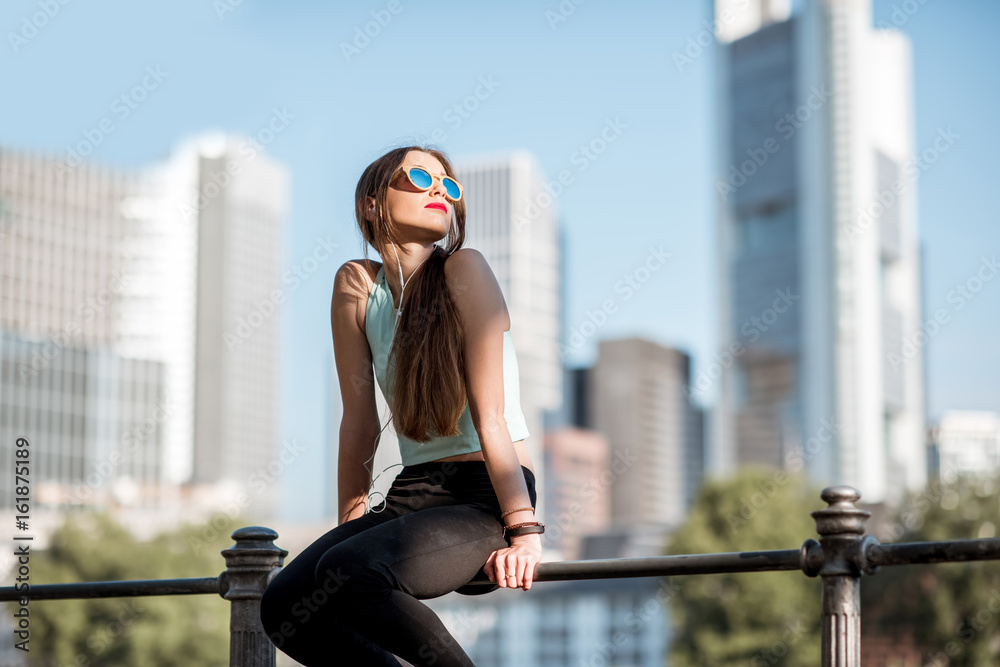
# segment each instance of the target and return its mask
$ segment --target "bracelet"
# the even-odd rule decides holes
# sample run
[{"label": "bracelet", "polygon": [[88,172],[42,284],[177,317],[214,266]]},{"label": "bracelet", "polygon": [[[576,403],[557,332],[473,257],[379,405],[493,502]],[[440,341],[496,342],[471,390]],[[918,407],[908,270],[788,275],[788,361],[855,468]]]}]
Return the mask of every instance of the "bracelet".
[{"label": "bracelet", "polygon": [[529,510],[533,512],[535,508],[531,507],[521,507],[523,508],[518,508],[505,511],[501,514],[501,518],[513,513],[520,511],[524,511]]},{"label": "bracelet", "polygon": [[544,533],[544,524],[537,522],[526,522],[504,527],[504,533],[505,537],[512,536],[517,536],[535,533]]}]

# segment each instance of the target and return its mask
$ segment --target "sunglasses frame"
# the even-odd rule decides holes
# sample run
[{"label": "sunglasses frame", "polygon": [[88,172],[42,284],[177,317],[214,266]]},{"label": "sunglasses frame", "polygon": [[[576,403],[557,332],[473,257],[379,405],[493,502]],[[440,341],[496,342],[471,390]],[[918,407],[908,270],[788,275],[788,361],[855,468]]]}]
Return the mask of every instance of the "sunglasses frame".
[{"label": "sunglasses frame", "polygon": [[[394,183],[398,177],[398,173],[401,171],[405,174],[408,181],[415,187],[422,191],[428,191],[433,185],[434,179],[441,180],[444,187],[444,179],[451,180],[459,188],[459,196],[453,199],[447,192],[447,187],[445,187],[445,197],[454,202],[460,201],[464,193],[464,188],[456,179],[448,175],[440,176],[432,173],[424,167],[413,165],[409,167],[399,166],[390,181],[390,184]],[[431,178],[431,185],[426,187],[422,187],[415,183],[409,173],[410,169],[419,169],[428,174]]]}]

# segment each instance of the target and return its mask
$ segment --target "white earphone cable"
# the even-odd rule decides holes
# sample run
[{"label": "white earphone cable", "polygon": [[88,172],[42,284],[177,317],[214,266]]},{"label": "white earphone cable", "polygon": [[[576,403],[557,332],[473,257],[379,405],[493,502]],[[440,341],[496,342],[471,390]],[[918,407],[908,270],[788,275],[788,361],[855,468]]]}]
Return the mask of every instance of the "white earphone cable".
[{"label": "white earphone cable", "polygon": [[[373,469],[368,467],[369,462],[373,463],[381,436],[385,428],[393,420],[390,413],[390,419],[381,428],[373,444],[372,454],[363,464],[365,468],[373,478],[368,491],[368,504],[366,512],[382,512],[385,508],[386,502],[385,495],[381,492],[373,492],[376,480],[386,471],[394,467],[404,465],[400,463],[393,464],[383,469],[378,475],[374,475]],[[393,339],[402,308],[403,296],[406,285],[416,272],[420,265],[430,257],[430,254],[422,260],[407,279],[403,281],[401,267],[394,243],[393,249],[397,259],[397,266],[400,276],[401,292],[393,323]],[[383,495],[380,509],[373,509],[371,500],[373,495]],[[382,418],[386,417],[383,411]]]}]

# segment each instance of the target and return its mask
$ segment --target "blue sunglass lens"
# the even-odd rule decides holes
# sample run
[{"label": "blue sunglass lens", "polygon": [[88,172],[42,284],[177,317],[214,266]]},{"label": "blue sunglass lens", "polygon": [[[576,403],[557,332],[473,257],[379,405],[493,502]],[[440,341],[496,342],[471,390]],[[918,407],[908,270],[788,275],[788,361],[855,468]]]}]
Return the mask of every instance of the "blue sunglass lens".
[{"label": "blue sunglass lens", "polygon": [[451,199],[455,200],[459,199],[461,193],[459,188],[457,182],[450,178],[444,177],[443,182],[447,194]]},{"label": "blue sunglass lens", "polygon": [[410,178],[414,185],[420,188],[425,189],[431,187],[432,183],[432,176],[426,171],[419,168],[411,168],[408,172]]}]

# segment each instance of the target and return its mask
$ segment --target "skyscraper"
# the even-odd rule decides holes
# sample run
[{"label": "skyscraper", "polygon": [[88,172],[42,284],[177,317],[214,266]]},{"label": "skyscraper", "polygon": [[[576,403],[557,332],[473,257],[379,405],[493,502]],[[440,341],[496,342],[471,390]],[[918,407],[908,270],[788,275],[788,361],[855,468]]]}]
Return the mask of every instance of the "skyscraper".
[{"label": "skyscraper", "polygon": [[574,560],[582,557],[582,542],[585,535],[604,531],[610,526],[611,498],[611,455],[607,438],[597,432],[568,426],[548,430],[544,437],[545,468],[548,482],[540,491],[546,497],[547,519],[546,544],[560,553],[559,560]]},{"label": "skyscraper", "polygon": [[13,507],[15,439],[26,438],[32,451],[30,473],[41,505],[100,504],[116,501],[140,507],[159,506],[171,456],[168,422],[182,422],[186,414],[169,388],[169,362],[143,334],[152,326],[144,317],[156,267],[148,267],[146,253],[155,252],[157,229],[133,223],[128,203],[142,188],[142,178],[136,173],[90,164],[70,165],[54,156],[24,151],[1,150],[0,155],[0,196],[4,233],[0,249],[0,461],[2,500],[5,507]]},{"label": "skyscraper", "polygon": [[287,206],[288,171],[234,137],[199,137],[180,146],[166,161],[141,170],[118,170],[28,153],[0,152],[0,191],[5,219],[0,284],[3,373],[0,394],[4,433],[39,439],[34,474],[52,505],[82,502],[104,505],[115,495],[121,503],[163,507],[184,483],[259,491],[271,501],[276,488],[273,462],[278,458],[278,342],[284,217]]},{"label": "skyscraper", "polygon": [[590,373],[588,411],[592,417],[595,430],[607,437],[611,447],[610,466],[611,509],[612,523],[619,527],[631,526],[659,535],[683,522],[701,482],[703,467],[702,412],[688,400],[684,388],[690,381],[690,358],[683,352],[640,338],[599,341],[597,362]]},{"label": "skyscraper", "polygon": [[167,171],[161,173],[163,193],[177,224],[197,226],[196,283],[188,297],[197,305],[194,362],[195,411],[192,431],[194,448],[190,478],[195,485],[224,484],[253,496],[256,511],[265,515],[274,510],[282,472],[290,458],[279,437],[280,375],[280,326],[284,300],[303,278],[291,272],[282,273],[289,177],[286,167],[269,159],[255,142],[227,136],[206,136],[181,147]]},{"label": "skyscraper", "polygon": [[992,478],[1000,471],[1000,414],[990,411],[946,410],[939,422],[931,431],[931,442],[937,459],[936,464],[939,478],[951,483],[957,476],[977,476]]},{"label": "skyscraper", "polygon": [[721,300],[720,335],[723,366],[711,464],[721,474],[747,462],[781,466],[800,456],[816,482],[853,484],[868,501],[897,500],[905,487],[916,488],[925,482],[922,355],[903,353],[904,337],[920,329],[919,266],[913,175],[915,163],[910,45],[902,34],[874,29],[868,0],[806,0],[801,13],[788,18],[788,2],[717,0],[716,10],[719,161],[717,180]]}]

